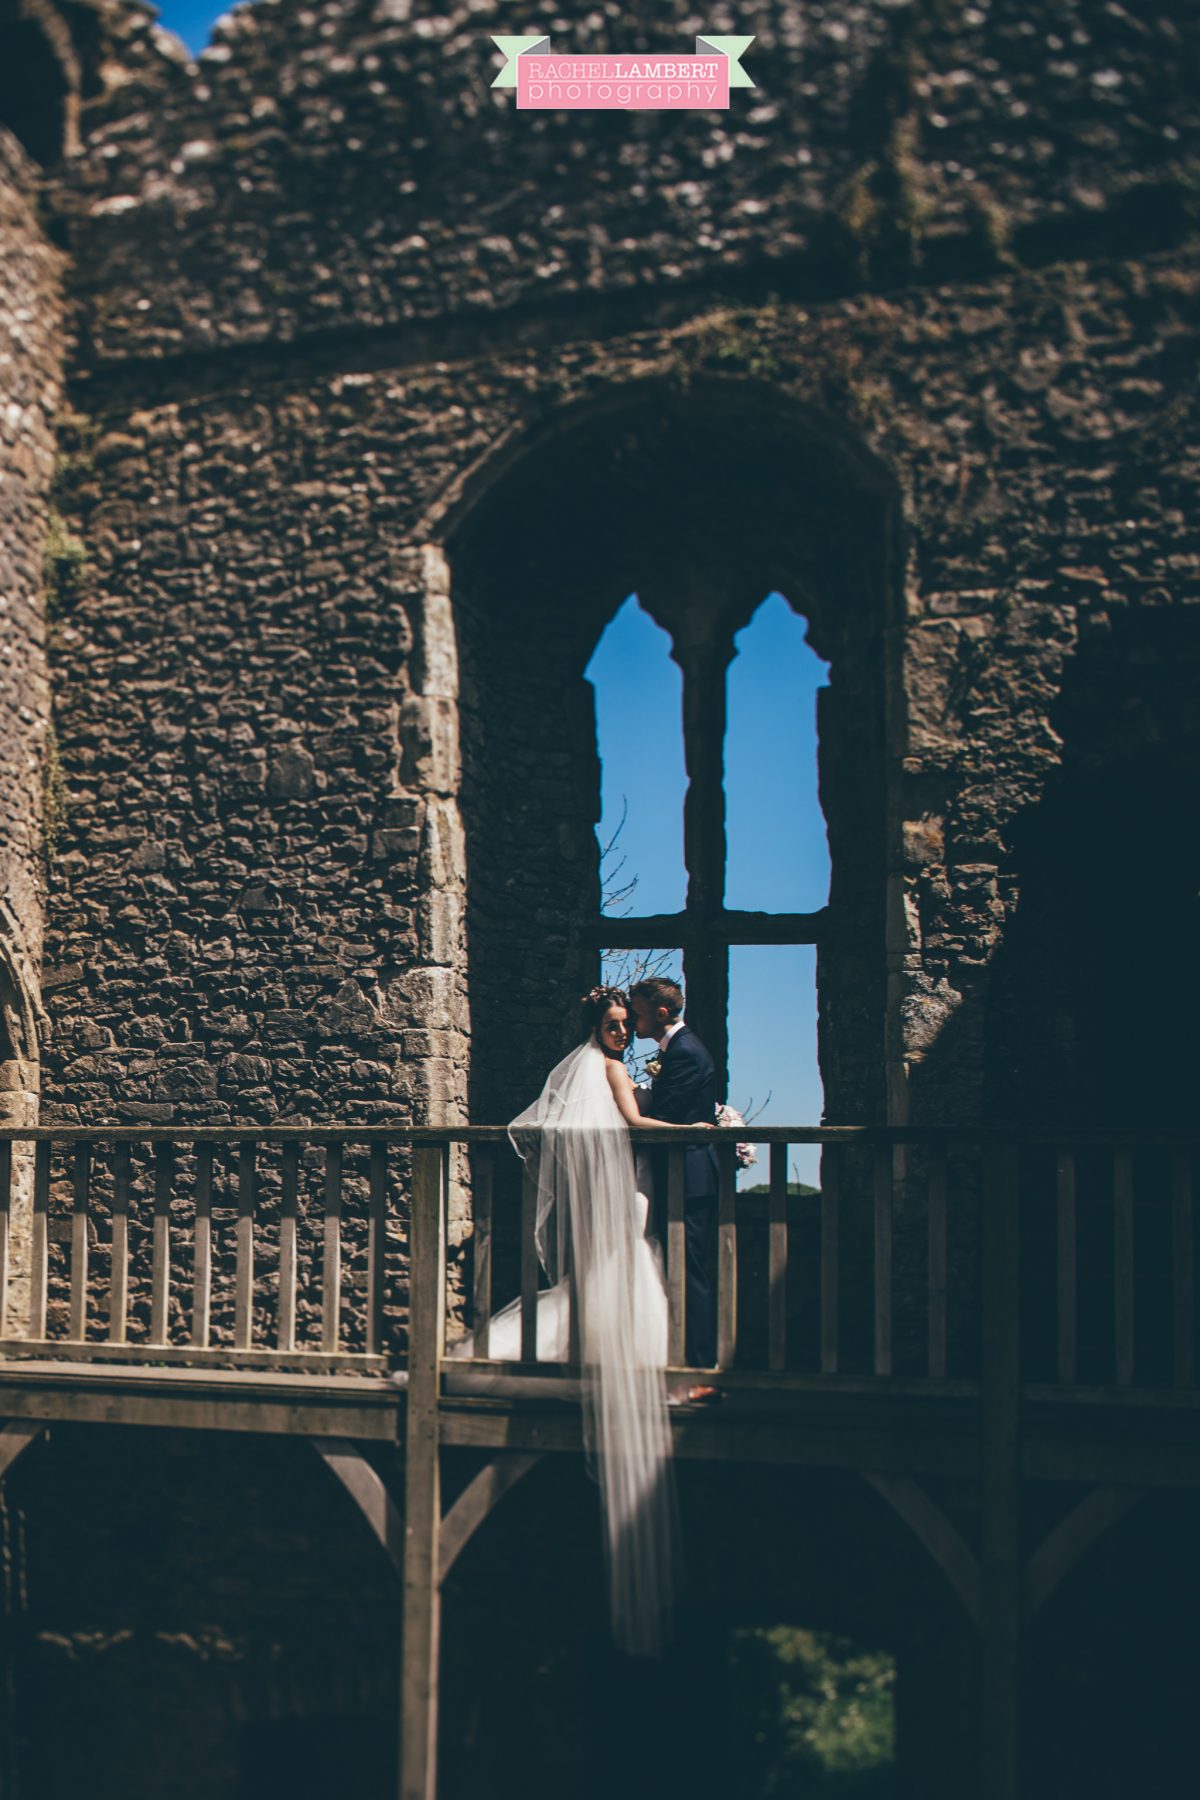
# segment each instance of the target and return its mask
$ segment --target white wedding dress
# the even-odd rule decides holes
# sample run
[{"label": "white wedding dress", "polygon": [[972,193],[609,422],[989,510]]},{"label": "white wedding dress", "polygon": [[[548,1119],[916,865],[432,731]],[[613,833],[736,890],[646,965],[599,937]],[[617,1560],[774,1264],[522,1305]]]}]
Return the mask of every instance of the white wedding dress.
[{"label": "white wedding dress", "polygon": [[[508,1132],[536,1188],[536,1249],[551,1286],[539,1293],[536,1316],[538,1359],[550,1363],[568,1361],[570,1277],[579,1307],[580,1386],[585,1450],[601,1489],[614,1638],[630,1654],[656,1654],[666,1642],[679,1576],[678,1534],[665,1377],[667,1354],[667,1297],[659,1248],[646,1234],[649,1205],[648,1158],[634,1157],[630,1131],[608,1085],[605,1053],[593,1037],[554,1067],[538,1100],[512,1122]],[[498,1312],[489,1324],[487,1357],[511,1361],[520,1357],[520,1301]],[[447,1351],[450,1358],[474,1355],[470,1336]]]},{"label": "white wedding dress", "polygon": [[[636,1186],[632,1199],[635,1239],[632,1267],[633,1295],[632,1320],[634,1332],[633,1356],[637,1362],[663,1367],[667,1364],[668,1338],[668,1305],[662,1254],[657,1240],[647,1237],[651,1184],[648,1158],[640,1152],[636,1159]],[[536,1314],[536,1355],[539,1362],[564,1363],[570,1360],[570,1285],[566,1279],[538,1292]],[[485,1355],[493,1361],[510,1362],[521,1359],[521,1310],[519,1298],[490,1318]],[[474,1334],[457,1341],[446,1353],[453,1358],[470,1358],[476,1355]]]}]

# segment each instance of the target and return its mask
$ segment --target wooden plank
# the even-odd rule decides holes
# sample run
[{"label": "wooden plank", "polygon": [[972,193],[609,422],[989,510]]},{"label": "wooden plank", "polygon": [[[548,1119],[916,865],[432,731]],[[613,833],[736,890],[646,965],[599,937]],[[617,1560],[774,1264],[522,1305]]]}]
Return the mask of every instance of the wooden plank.
[{"label": "wooden plank", "polygon": [[192,1311],[192,1343],[197,1347],[207,1347],[210,1335],[211,1298],[212,1219],[211,1215],[213,1148],[212,1143],[197,1143],[196,1148],[195,1200]]},{"label": "wooden plank", "polygon": [[1172,1198],[1173,1361],[1175,1386],[1189,1389],[1195,1382],[1195,1267],[1192,1161],[1190,1154],[1177,1150],[1172,1157],[1171,1189]]},{"label": "wooden plank", "polygon": [[281,1162],[280,1252],[279,1264],[276,1342],[281,1350],[292,1352],[296,1346],[297,1253],[300,1145],[293,1143],[284,1145]]},{"label": "wooden plank", "polygon": [[9,1261],[13,1171],[12,1140],[0,1143],[0,1340],[6,1335],[9,1279]]},{"label": "wooden plank", "polygon": [[128,1232],[132,1146],[127,1140],[116,1143],[114,1154],[111,1269],[110,1276],[108,1338],[109,1344],[125,1346],[127,1335],[129,1265],[129,1241]]},{"label": "wooden plank", "polygon": [[376,1354],[381,1350],[383,1337],[386,1254],[386,1219],[388,1148],[384,1141],[371,1146],[369,1169],[369,1195],[367,1251],[367,1296],[365,1346],[368,1354]]},{"label": "wooden plank", "polygon": [[1004,1144],[988,1146],[984,1152],[981,1293],[982,1365],[981,1422],[981,1748],[980,1800],[1019,1800],[1019,1700],[1021,1604],[1020,1465],[1020,1222],[1016,1151]]},{"label": "wooden plank", "polygon": [[837,1148],[827,1148],[821,1158],[820,1325],[820,1366],[822,1375],[836,1374],[838,1368],[839,1352],[839,1252],[842,1151]]},{"label": "wooden plank", "polygon": [[159,1141],[155,1146],[154,1200],[152,1234],[151,1307],[149,1342],[154,1345],[165,1345],[168,1341],[170,1283],[170,1211],[174,1174],[174,1146],[168,1141]]},{"label": "wooden plank", "polygon": [[254,1299],[254,1219],[256,1204],[257,1174],[256,1163],[257,1145],[254,1140],[243,1139],[239,1146],[237,1186],[237,1215],[235,1227],[234,1342],[236,1348],[248,1348],[252,1342]]},{"label": "wooden plank", "polygon": [[1113,1160],[1114,1300],[1114,1332],[1116,1380],[1119,1387],[1131,1386],[1134,1374],[1134,1309],[1133,1172],[1131,1151],[1126,1147],[1115,1151]]},{"label": "wooden plank", "polygon": [[537,1333],[538,1260],[535,1236],[537,1200],[537,1189],[527,1168],[523,1171],[520,1223],[520,1346],[522,1361],[536,1362],[538,1357]]},{"label": "wooden plank", "polygon": [[35,1341],[45,1341],[47,1317],[48,1229],[52,1142],[49,1138],[38,1140],[35,1153],[34,1188],[30,1266],[30,1337]]},{"label": "wooden plank", "polygon": [[789,1146],[771,1144],[769,1152],[768,1347],[768,1366],[773,1371],[782,1372],[786,1366],[788,1240],[788,1205],[787,1182]]},{"label": "wooden plank", "polygon": [[682,1147],[672,1146],[668,1152],[668,1292],[669,1312],[668,1335],[668,1362],[673,1367],[682,1367],[685,1360],[686,1326],[685,1154]]},{"label": "wooden plank", "polygon": [[947,1159],[944,1147],[938,1145],[929,1153],[927,1212],[928,1322],[927,1366],[930,1379],[943,1380],[947,1374]]},{"label": "wooden plank", "polygon": [[876,1147],[873,1159],[874,1227],[874,1365],[877,1375],[890,1375],[892,1371],[892,1247],[893,1225],[893,1151],[890,1145]]},{"label": "wooden plank", "polygon": [[476,1151],[473,1166],[472,1204],[474,1227],[473,1286],[473,1326],[475,1355],[485,1359],[488,1351],[492,1305],[494,1154],[488,1146]]},{"label": "wooden plank", "polygon": [[1072,1386],[1077,1381],[1077,1247],[1076,1168],[1074,1151],[1061,1147],[1056,1158],[1057,1266],[1057,1370],[1059,1383]]},{"label": "wooden plank", "polygon": [[717,1148],[718,1171],[718,1323],[717,1366],[722,1369],[731,1369],[736,1359],[738,1330],[737,1300],[738,1268],[736,1209],[736,1144],[722,1144]]},{"label": "wooden plank", "polygon": [[440,1638],[440,1535],[441,1519],[438,1406],[444,1327],[445,1190],[446,1153],[443,1149],[422,1147],[414,1151],[407,1408],[405,1425],[404,1596],[400,1721],[401,1800],[437,1800],[437,1736]]},{"label": "wooden plank", "polygon": [[[236,1350],[226,1343],[203,1348],[190,1344],[120,1344],[100,1342],[87,1344],[87,1357],[101,1363],[112,1362],[133,1365],[144,1362],[153,1368],[170,1365],[235,1368],[275,1368],[281,1371],[353,1371],[357,1374],[376,1375],[390,1371],[387,1357],[342,1351],[330,1355],[305,1347],[289,1353],[270,1346]],[[0,1361],[0,1377],[11,1357],[31,1358],[70,1365],[70,1353],[80,1349],[65,1339],[48,1341],[11,1339],[6,1342]]]},{"label": "wooden plank", "polygon": [[85,1140],[75,1144],[73,1174],[70,1298],[68,1334],[71,1340],[81,1344],[86,1338],[88,1287],[88,1229],[91,1143]]},{"label": "wooden plank", "polygon": [[343,1143],[338,1139],[326,1145],[324,1192],[322,1327],[322,1348],[327,1354],[336,1351],[340,1340],[341,1305],[341,1224],[343,1169]]}]

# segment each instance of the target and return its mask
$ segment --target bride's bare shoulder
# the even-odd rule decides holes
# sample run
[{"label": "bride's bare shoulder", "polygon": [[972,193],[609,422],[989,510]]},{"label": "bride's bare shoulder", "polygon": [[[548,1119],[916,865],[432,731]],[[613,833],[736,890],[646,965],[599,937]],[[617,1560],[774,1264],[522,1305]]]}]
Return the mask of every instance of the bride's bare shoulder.
[{"label": "bride's bare shoulder", "polygon": [[619,1087],[625,1085],[632,1085],[629,1073],[624,1063],[617,1058],[605,1056],[606,1072],[609,1083],[614,1087]]}]

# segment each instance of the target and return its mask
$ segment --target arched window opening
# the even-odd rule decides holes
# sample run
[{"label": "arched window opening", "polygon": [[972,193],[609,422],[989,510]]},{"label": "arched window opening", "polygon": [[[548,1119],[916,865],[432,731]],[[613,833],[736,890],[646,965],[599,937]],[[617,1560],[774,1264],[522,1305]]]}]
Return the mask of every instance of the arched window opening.
[{"label": "arched window opening", "polygon": [[0,124],[7,127],[36,162],[47,168],[76,147],[80,70],[68,28],[60,15],[43,0],[0,0]]},{"label": "arched window opening", "polygon": [[818,706],[820,691],[828,686],[830,665],[807,642],[808,625],[779,593],[772,593],[759,607],[749,625],[734,637],[735,657],[729,668],[726,758],[727,834],[726,904],[731,908],[814,913],[828,903],[830,878],[828,837],[818,789]]},{"label": "arched window opening", "polygon": [[601,913],[608,916],[673,912],[683,907],[686,888],[682,822],[686,778],[681,727],[682,687],[679,666],[671,660],[671,639],[631,594],[606,628],[584,673],[596,692],[597,745],[601,768],[601,817],[597,827],[600,856]]},{"label": "arched window opening", "polygon": [[[503,458],[494,477],[468,500],[445,538],[459,647],[463,820],[467,849],[471,1116],[490,1121],[517,1112],[574,1038],[577,998],[603,971],[620,979],[653,957],[683,970],[688,1019],[714,1055],[721,1098],[728,1092],[731,958],[739,988],[740,951],[794,953],[790,982],[809,1018],[784,1055],[814,1036],[811,969],[818,944],[826,1110],[849,1123],[885,1117],[888,997],[884,934],[889,700],[897,681],[886,656],[897,600],[892,491],[859,454],[831,456],[828,430],[774,399],[695,381],[683,392],[655,384],[549,423],[540,442]],[[755,777],[772,817],[765,825],[742,793]],[[510,522],[536,499],[537,526],[513,535]],[[822,782],[816,793],[814,709],[819,691]],[[601,858],[624,812],[614,857]],[[817,1111],[815,1090],[800,1108],[811,1120]]]}]

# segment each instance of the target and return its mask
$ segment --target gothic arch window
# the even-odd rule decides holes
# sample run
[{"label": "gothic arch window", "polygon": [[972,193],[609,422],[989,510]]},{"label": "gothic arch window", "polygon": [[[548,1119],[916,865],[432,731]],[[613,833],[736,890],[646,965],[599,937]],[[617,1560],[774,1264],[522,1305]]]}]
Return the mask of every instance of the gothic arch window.
[{"label": "gothic arch window", "polygon": [[[674,682],[653,667],[674,645],[631,595],[607,628],[586,670],[618,728],[600,732],[605,804],[601,827],[601,893],[594,931],[604,959],[615,971],[653,955],[681,962],[691,1019],[723,1072],[728,1062],[731,969],[737,948],[817,944],[828,898],[828,850],[816,783],[816,688],[829,668],[804,641],[805,625],[780,594],[772,594],[737,631],[716,629],[676,662]],[[686,769],[677,815],[674,781],[663,782],[661,768],[677,761]],[[608,778],[610,761],[621,759],[620,812]],[[669,895],[676,903],[645,906],[647,863],[652,873],[650,896]],[[656,812],[654,823],[644,819],[642,789],[649,789]],[[643,731],[631,758],[629,740],[639,723]],[[675,869],[679,813],[684,828]],[[761,904],[775,890],[769,911]]]},{"label": "gothic arch window", "polygon": [[[902,590],[896,500],[889,479],[823,421],[751,384],[695,380],[687,391],[650,383],[565,417],[534,446],[506,453],[462,502],[444,538],[458,639],[463,767],[461,801],[468,865],[466,977],[471,1009],[470,1116],[487,1120],[513,1116],[572,1040],[575,999],[596,977],[603,948],[682,948],[691,1017],[722,1066],[726,1059],[730,955],[743,946],[815,945],[820,956],[820,1047],[829,1116],[872,1123],[887,1118],[889,1001],[886,895],[895,860],[893,773]],[[827,906],[801,894],[789,908],[728,905],[724,763],[728,674],[738,638],[772,594],[807,621],[809,644],[833,673],[821,696],[821,789],[832,868]],[[687,884],[683,905],[614,919],[603,912],[596,826],[602,808],[595,697],[585,673],[607,626],[632,595],[669,640],[679,675],[687,789],[682,822]],[[638,742],[649,757],[661,741],[657,721],[647,721]],[[776,826],[782,842],[795,826],[786,800]]]}]

